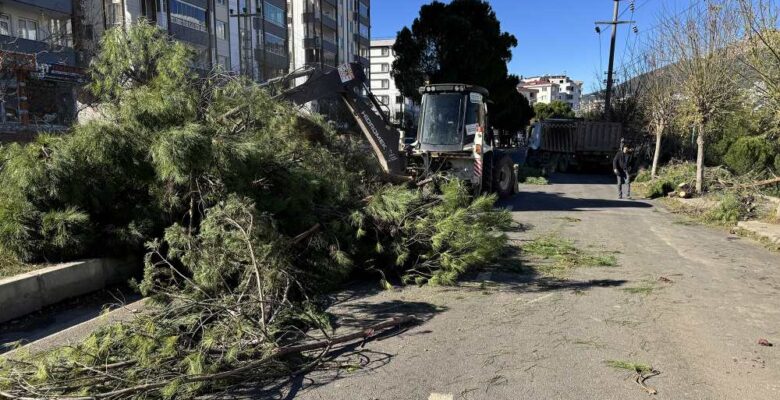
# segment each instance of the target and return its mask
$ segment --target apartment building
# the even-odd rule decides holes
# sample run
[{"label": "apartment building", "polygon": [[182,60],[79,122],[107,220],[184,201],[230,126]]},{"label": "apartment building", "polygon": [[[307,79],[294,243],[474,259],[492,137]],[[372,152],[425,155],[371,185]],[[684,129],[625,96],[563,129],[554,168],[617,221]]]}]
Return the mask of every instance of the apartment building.
[{"label": "apartment building", "polygon": [[117,26],[127,27],[143,18],[161,27],[174,38],[190,45],[197,53],[195,68],[207,70],[220,66],[226,70],[247,76],[259,82],[287,73],[289,64],[287,47],[287,13],[285,0],[81,0],[86,2],[84,19],[86,47],[95,50],[103,31]]},{"label": "apartment building", "polygon": [[48,130],[64,129],[75,118],[75,99],[76,89],[84,80],[84,72],[78,66],[72,40],[72,5],[70,0],[3,0],[0,4],[0,131],[11,137],[19,133],[29,131],[31,127],[46,126]]},{"label": "apartment building", "polygon": [[370,56],[370,87],[372,92],[383,105],[387,107],[385,111],[389,116],[391,121],[398,124],[403,124],[407,122],[406,120],[413,119],[416,109],[412,100],[401,95],[401,91],[396,88],[395,82],[390,73],[392,68],[392,64],[396,57],[392,49],[395,39],[376,39],[371,41]]},{"label": "apartment building", "polygon": [[370,0],[288,0],[290,43],[290,62],[291,70],[312,66],[317,66],[322,68],[335,67],[342,63],[359,62],[368,70],[370,49]]},{"label": "apartment building", "polygon": [[583,81],[575,81],[565,75],[547,75],[542,76],[523,78],[517,87],[518,92],[525,96],[532,106],[536,103],[549,103],[553,101],[560,101],[569,104],[574,111],[579,110],[582,93]]}]

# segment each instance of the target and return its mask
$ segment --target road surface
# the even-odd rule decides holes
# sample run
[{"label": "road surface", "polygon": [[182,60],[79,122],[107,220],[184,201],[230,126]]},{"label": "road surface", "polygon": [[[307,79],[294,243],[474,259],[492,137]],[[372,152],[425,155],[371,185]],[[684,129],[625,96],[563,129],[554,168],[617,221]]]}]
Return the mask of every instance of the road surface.
[{"label": "road surface", "polygon": [[[251,397],[320,399],[647,399],[650,395],[632,379],[632,372],[606,366],[606,360],[648,363],[661,373],[645,381],[661,399],[780,399],[780,256],[753,242],[713,228],[688,223],[647,201],[617,200],[611,177],[558,175],[547,186],[525,186],[522,193],[506,203],[525,230],[510,235],[521,243],[547,231],[574,240],[579,248],[617,252],[619,266],[575,269],[563,279],[549,279],[534,275],[496,271],[484,273],[456,288],[407,288],[395,291],[349,292],[330,310],[338,315],[342,333],[368,322],[399,314],[414,313],[426,322],[361,346],[348,347],[326,362],[323,369],[296,378],[292,383],[241,393]],[[775,343],[774,348],[758,345],[760,337]],[[511,262],[524,263],[522,255]]]}]

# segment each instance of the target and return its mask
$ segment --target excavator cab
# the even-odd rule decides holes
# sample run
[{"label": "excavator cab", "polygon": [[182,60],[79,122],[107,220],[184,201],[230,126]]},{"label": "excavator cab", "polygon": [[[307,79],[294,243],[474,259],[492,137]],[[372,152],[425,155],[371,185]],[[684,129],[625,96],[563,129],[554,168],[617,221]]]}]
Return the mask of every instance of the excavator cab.
[{"label": "excavator cab", "polygon": [[482,140],[488,139],[484,135],[490,133],[487,117],[487,103],[488,91],[482,87],[462,84],[435,84],[423,86],[419,89],[422,96],[417,138],[416,142],[412,144],[414,151],[420,153],[473,152],[475,141],[478,133],[482,133]]}]

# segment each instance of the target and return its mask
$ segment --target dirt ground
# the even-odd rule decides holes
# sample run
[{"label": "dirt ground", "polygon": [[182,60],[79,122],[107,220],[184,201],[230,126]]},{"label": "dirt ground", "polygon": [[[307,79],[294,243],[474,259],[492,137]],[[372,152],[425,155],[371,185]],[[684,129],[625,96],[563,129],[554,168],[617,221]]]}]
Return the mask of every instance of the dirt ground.
[{"label": "dirt ground", "polygon": [[[661,373],[644,382],[662,399],[780,399],[780,253],[773,253],[750,240],[682,220],[648,201],[618,200],[610,177],[559,174],[547,186],[524,186],[522,193],[504,203],[524,229],[509,234],[518,244],[548,232],[574,241],[579,248],[595,252],[615,252],[618,266],[578,268],[559,278],[544,277],[526,268],[531,262],[523,254],[515,255],[502,268],[486,270],[455,288],[414,287],[384,292],[372,288],[341,293],[330,311],[337,316],[338,332],[353,331],[359,324],[412,313],[425,321],[407,329],[391,332],[364,345],[342,349],[320,369],[282,385],[242,393],[248,397],[315,399],[642,399],[652,396],[633,380],[633,372],[608,366],[608,360],[648,364]],[[775,344],[774,348],[757,344],[760,337]]]}]

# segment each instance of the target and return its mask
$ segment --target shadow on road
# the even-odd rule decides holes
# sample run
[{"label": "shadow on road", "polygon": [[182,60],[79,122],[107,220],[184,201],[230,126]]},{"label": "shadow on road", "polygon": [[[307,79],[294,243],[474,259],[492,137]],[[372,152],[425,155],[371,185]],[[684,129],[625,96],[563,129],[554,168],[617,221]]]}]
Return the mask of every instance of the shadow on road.
[{"label": "shadow on road", "polygon": [[645,202],[625,199],[574,198],[565,196],[561,193],[534,191],[536,192],[522,192],[508,199],[501,202],[499,206],[507,207],[512,211],[585,211],[597,209],[612,208],[649,208],[653,206]]},{"label": "shadow on road", "polygon": [[616,180],[613,174],[609,173],[603,174],[584,174],[562,173],[555,173],[548,177],[548,182],[552,184],[615,184]]},{"label": "shadow on road", "polygon": [[[321,363],[315,370],[294,372],[265,386],[248,387],[221,394],[218,398],[245,399],[264,398],[262,399],[293,399],[304,387],[308,390],[325,385],[336,380],[348,377],[352,378],[371,373],[391,362],[394,355],[365,348],[366,342],[355,342],[333,350],[323,357]],[[430,334],[431,330],[417,329],[407,333],[410,328],[417,327],[430,319],[436,314],[447,310],[446,308],[423,302],[395,300],[374,303],[370,302],[343,303],[338,305],[338,318],[331,321],[334,327],[345,328],[337,334],[353,333],[373,324],[398,316],[414,315],[421,321],[416,324],[386,330],[372,337],[369,341],[381,341],[398,335],[415,336]],[[375,290],[361,287],[354,290],[350,290],[348,296],[337,299],[336,304],[349,300],[375,294]]]}]

